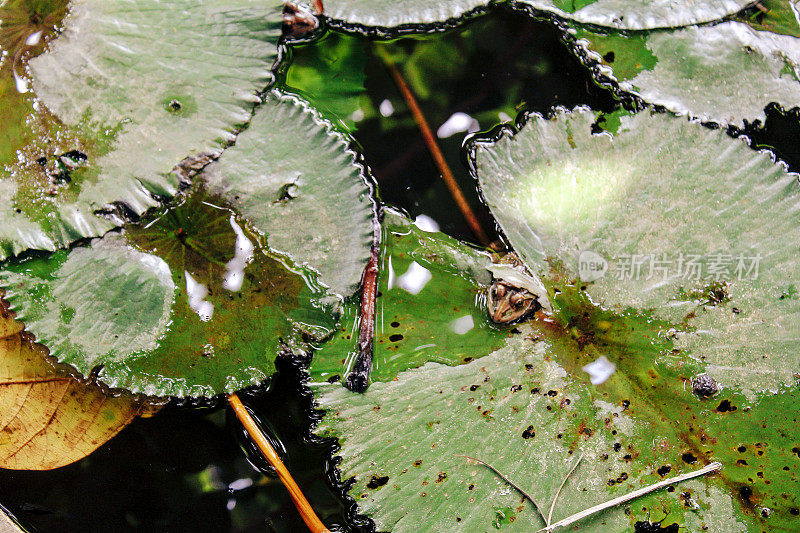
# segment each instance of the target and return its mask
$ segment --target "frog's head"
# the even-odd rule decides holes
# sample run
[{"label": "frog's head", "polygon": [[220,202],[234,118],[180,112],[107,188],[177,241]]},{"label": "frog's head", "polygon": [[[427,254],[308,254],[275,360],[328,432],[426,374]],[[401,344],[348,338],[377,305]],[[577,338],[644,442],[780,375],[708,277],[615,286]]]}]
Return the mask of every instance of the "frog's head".
[{"label": "frog's head", "polygon": [[490,319],[494,322],[500,324],[509,324],[522,319],[536,310],[540,307],[536,296],[526,289],[514,286],[502,280],[494,279],[490,287],[487,296],[487,307]]}]

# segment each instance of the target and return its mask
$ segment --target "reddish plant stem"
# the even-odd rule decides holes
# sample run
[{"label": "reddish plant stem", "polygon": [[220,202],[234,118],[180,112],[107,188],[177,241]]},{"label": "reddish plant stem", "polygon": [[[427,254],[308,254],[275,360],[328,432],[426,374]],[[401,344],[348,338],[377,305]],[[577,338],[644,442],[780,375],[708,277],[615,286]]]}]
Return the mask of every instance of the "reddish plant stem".
[{"label": "reddish plant stem", "polygon": [[258,427],[256,423],[237,395],[231,393],[227,398],[236,415],[265,458],[277,473],[279,478],[287,489],[299,513],[312,533],[330,533],[330,531],[317,516],[310,504],[270,443]]},{"label": "reddish plant stem", "polygon": [[358,352],[351,371],[345,381],[345,386],[352,391],[362,393],[366,391],[369,385],[369,376],[372,366],[374,347],[375,313],[379,267],[381,227],[377,215],[373,223],[373,239],[369,259],[362,276],[361,291],[359,340],[358,345]]},{"label": "reddish plant stem", "polygon": [[407,104],[435,163],[450,193],[474,235],[483,246],[489,247],[492,243],[468,203],[441,151],[430,127],[412,92],[398,68],[385,53],[381,54],[382,50],[378,48],[386,65],[400,92]]}]

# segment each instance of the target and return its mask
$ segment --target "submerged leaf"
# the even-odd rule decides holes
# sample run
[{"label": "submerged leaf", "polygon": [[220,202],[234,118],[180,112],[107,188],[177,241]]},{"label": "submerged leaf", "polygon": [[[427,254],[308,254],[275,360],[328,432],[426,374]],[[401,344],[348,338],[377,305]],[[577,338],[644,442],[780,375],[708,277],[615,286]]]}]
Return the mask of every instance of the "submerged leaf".
[{"label": "submerged leaf", "polygon": [[54,469],[81,459],[113,437],[137,416],[152,414],[158,408],[146,399],[126,393],[111,396],[96,385],[81,382],[71,375],[67,366],[51,364],[43,347],[32,343],[22,330],[23,326],[3,311],[0,320],[0,468],[36,470]]},{"label": "submerged leaf", "polygon": [[582,45],[597,53],[596,59],[602,63],[600,71],[617,79],[622,89],[639,96],[648,102],[662,106],[675,112],[722,124],[743,125],[745,121],[766,120],[764,108],[773,101],[788,109],[800,106],[800,38],[757,30],[738,22],[725,22],[712,26],[691,27],[672,31],[656,31],[645,34],[624,35],[616,34],[603,35],[581,28],[576,31]]},{"label": "submerged leaf", "polygon": [[[429,233],[421,230],[396,211],[387,210],[383,225],[382,248],[373,363],[373,368],[370,376],[373,381],[387,381],[395,378],[399,372],[432,361],[454,365],[468,362],[486,350],[500,346],[509,333],[490,324],[484,306],[483,288],[491,280],[486,268],[491,262],[489,255],[475,250],[440,233]],[[348,374],[357,351],[359,301],[350,301],[344,306],[342,323],[333,339],[315,353],[311,366],[311,379],[336,381]]]},{"label": "submerged leaf", "polygon": [[69,127],[90,129],[90,136],[107,138],[108,149],[98,151],[60,187],[38,183],[36,172],[22,170],[0,179],[0,183],[0,259],[29,248],[49,250],[64,246],[80,238],[98,236],[113,226],[110,221],[96,216],[94,212],[116,204],[123,213],[139,214],[157,203],[156,197],[174,194],[180,182],[228,146],[239,129],[248,121],[259,94],[273,79],[271,68],[278,55],[282,3],[277,0],[197,3],[185,0],[125,2],[117,1],[82,0],[73,3],[63,34],[51,45],[49,52],[30,61],[37,96]]}]

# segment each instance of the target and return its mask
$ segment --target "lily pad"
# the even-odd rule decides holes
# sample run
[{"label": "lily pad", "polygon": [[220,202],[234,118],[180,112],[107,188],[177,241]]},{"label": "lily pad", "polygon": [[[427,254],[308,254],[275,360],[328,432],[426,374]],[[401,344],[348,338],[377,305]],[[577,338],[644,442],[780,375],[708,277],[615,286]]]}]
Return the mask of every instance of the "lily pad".
[{"label": "lily pad", "polygon": [[[31,342],[23,332],[23,325],[9,316],[8,311],[2,310],[0,320],[0,398],[0,468],[35,470],[54,469],[81,459],[113,437],[136,417],[153,414],[159,407],[146,398],[125,393],[110,396],[97,385],[76,380],[66,365],[52,364],[44,348]],[[0,529],[4,526],[0,516]]]},{"label": "lily pad", "polygon": [[[799,420],[787,420],[777,411],[791,409],[798,391],[768,398],[752,409],[741,409],[743,397],[728,392],[712,400],[700,400],[685,383],[701,365],[674,357],[669,336],[660,334],[667,325],[640,315],[620,315],[605,311],[576,295],[573,287],[570,304],[583,301],[580,316],[590,317],[581,325],[597,334],[591,342],[547,323],[529,322],[503,348],[463,366],[451,367],[433,363],[399,374],[396,380],[373,384],[365,394],[355,394],[336,384],[313,384],[317,399],[326,412],[317,433],[340,439],[341,479],[353,481],[349,491],[362,512],[374,520],[378,531],[489,531],[495,528],[511,531],[536,531],[546,523],[529,501],[485,466],[469,461],[465,456],[483,459],[528,493],[545,516],[558,488],[581,454],[584,459],[562,489],[552,522],[662,479],[696,470],[714,459],[724,462],[720,475],[680,484],[595,515],[576,524],[583,532],[641,531],[653,519],[665,528],[740,532],[756,530],[781,531],[793,523],[798,499],[791,490],[795,480],[790,471],[796,460],[789,448]],[[592,385],[580,366],[602,354],[617,364],[617,371],[602,384]]]},{"label": "lily pad", "polygon": [[327,296],[311,275],[295,268],[286,259],[268,249],[264,239],[221,198],[208,194],[204,188],[197,188],[176,207],[147,222],[94,240],[89,246],[79,246],[47,256],[36,255],[10,262],[0,275],[9,303],[28,329],[59,361],[71,364],[84,375],[93,374],[108,385],[153,395],[208,396],[237,389],[267,379],[274,369],[274,360],[282,345],[302,347],[301,338],[318,339],[327,335],[334,325],[334,311],[319,300]]},{"label": "lily pad", "polygon": [[546,278],[582,279],[595,302],[618,311],[631,308],[649,312],[676,325],[680,344],[694,359],[705,361],[708,370],[721,384],[752,393],[794,384],[800,361],[792,349],[800,331],[800,305],[793,288],[799,285],[800,259],[791,237],[800,225],[798,175],[788,173],[769,153],[752,151],[745,142],[679,117],[647,113],[621,117],[616,134],[592,133],[596,115],[582,108],[571,112],[560,110],[552,121],[533,114],[517,135],[504,135],[495,143],[477,142],[476,167],[486,200],[511,243],[530,267]]},{"label": "lily pad", "polygon": [[413,24],[431,24],[445,22],[460,18],[469,13],[484,8],[489,4],[489,0],[449,0],[438,2],[419,0],[404,1],[400,0],[385,0],[378,2],[366,0],[330,0],[324,3],[325,14],[332,19],[350,24],[388,28]]},{"label": "lily pad", "polygon": [[348,296],[356,289],[367,261],[372,240],[373,202],[363,168],[358,162],[345,137],[333,131],[329,123],[300,99],[272,92],[254,117],[248,129],[240,135],[235,146],[226,151],[225,156],[204,171],[203,177],[211,191],[222,196],[258,230],[268,235],[270,249],[286,254],[298,264],[318,272],[321,281],[337,295]]},{"label": "lily pad", "polygon": [[690,0],[679,2],[665,0],[515,0],[515,5],[528,6],[582,23],[626,30],[639,30],[659,28],[669,28],[686,26],[719,20],[740,11],[753,2],[746,0]]},{"label": "lily pad", "polygon": [[[752,2],[748,0],[694,0],[677,3],[666,0],[515,0],[514,5],[518,7],[529,7],[583,23],[619,29],[630,29],[635,30],[685,26],[718,20],[738,12]],[[414,24],[444,23],[478,11],[493,3],[487,0],[450,0],[439,2],[384,0],[378,2],[366,0],[329,0],[325,4],[325,14],[335,20],[350,24],[388,28]]]},{"label": "lily pad", "polygon": [[615,78],[623,90],[637,95],[648,102],[662,106],[672,111],[725,125],[730,124],[741,126],[748,122],[766,119],[764,108],[773,101],[787,109],[800,106],[800,38],[758,30],[739,22],[725,22],[712,26],[691,27],[672,31],[656,31],[644,34],[621,35],[612,33],[605,35],[582,28],[577,29],[578,43],[594,53],[601,73]]},{"label": "lily pad", "polygon": [[[456,365],[471,361],[477,353],[492,347],[499,347],[510,332],[490,324],[484,305],[484,287],[491,281],[487,268],[492,262],[489,254],[475,250],[443,234],[423,231],[398,212],[387,209],[383,225],[383,231],[373,366],[370,378],[374,381],[387,381],[395,378],[400,371],[422,365],[430,361]],[[351,299],[343,308],[343,320],[335,336],[314,354],[310,370],[312,381],[323,380],[337,381],[347,375],[357,352],[359,302]]]},{"label": "lily pad", "polygon": [[113,149],[98,153],[51,199],[44,189],[38,195],[22,194],[37,187],[29,174],[22,171],[0,181],[3,201],[0,207],[0,226],[16,228],[16,232],[4,231],[2,238],[2,258],[29,248],[52,250],[82,237],[96,237],[113,226],[109,221],[95,216],[94,212],[115,206],[121,212],[138,214],[157,204],[157,198],[173,194],[190,173],[215,157],[232,142],[240,128],[248,122],[259,95],[273,79],[271,68],[278,55],[282,2],[277,0],[198,3],[182,0],[138,2],[83,0],[74,2],[61,36],[52,43],[49,51],[29,62],[36,92],[42,102],[70,127],[90,126],[98,137],[113,132]]}]

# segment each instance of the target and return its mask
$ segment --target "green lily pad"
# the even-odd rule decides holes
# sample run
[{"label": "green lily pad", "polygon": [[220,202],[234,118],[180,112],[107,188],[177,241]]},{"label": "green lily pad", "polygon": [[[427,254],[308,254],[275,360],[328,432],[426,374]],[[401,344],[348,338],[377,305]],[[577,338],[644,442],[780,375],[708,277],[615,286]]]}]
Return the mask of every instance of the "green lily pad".
[{"label": "green lily pad", "polygon": [[665,0],[515,0],[518,6],[528,6],[564,17],[582,23],[624,30],[639,30],[659,28],[669,28],[686,26],[719,20],[740,11],[752,2],[745,0],[696,0],[677,2]]},{"label": "green lily pad", "polygon": [[10,262],[0,276],[8,301],[26,327],[59,361],[71,364],[84,375],[93,373],[106,384],[152,395],[205,396],[235,390],[266,379],[274,369],[274,359],[283,344],[302,346],[301,338],[320,340],[333,329],[334,314],[319,301],[326,294],[313,278],[267,248],[264,238],[230,208],[224,199],[208,194],[204,188],[196,188],[176,207],[143,224],[112,233],[85,246]]},{"label": "green lily pad", "polygon": [[744,125],[745,121],[766,120],[764,108],[773,101],[788,109],[800,106],[800,40],[793,36],[760,31],[740,22],[725,22],[711,26],[690,27],[672,31],[658,31],[628,35],[596,33],[584,28],[575,29],[579,44],[594,53],[601,73],[615,78],[623,90],[637,95],[648,102],[660,105],[672,111],[725,125]]},{"label": "green lily pad", "polygon": [[[423,231],[402,215],[387,209],[383,227],[373,367],[370,377],[374,381],[393,380],[400,371],[420,366],[431,360],[453,366],[469,362],[488,348],[499,347],[509,334],[508,328],[498,328],[490,323],[484,305],[484,289],[491,280],[486,268],[492,261],[487,253],[478,251],[442,234]],[[357,353],[359,301],[353,299],[344,305],[342,322],[335,336],[315,353],[310,369],[311,381],[324,380],[337,381],[347,375]]]},{"label": "green lily pad", "polygon": [[749,12],[740,14],[736,19],[748,24],[757,30],[764,31],[768,31],[773,33],[800,37],[800,21],[798,18],[800,14],[795,6],[794,0],[762,0],[758,3],[763,9],[754,6]]},{"label": "green lily pad", "polygon": [[431,24],[449,21],[460,18],[468,13],[485,8],[489,0],[449,0],[438,2],[432,2],[424,0],[384,0],[379,2],[364,0],[330,0],[324,3],[325,13],[330,18],[352,24],[390,28],[411,24]]},{"label": "green lily pad", "polygon": [[135,2],[83,0],[74,2],[61,36],[52,43],[48,52],[30,61],[34,89],[40,101],[70,128],[89,128],[94,137],[111,137],[109,149],[94,152],[69,182],[58,187],[36,182],[38,174],[24,171],[0,178],[3,202],[0,206],[0,227],[7,228],[0,235],[0,259],[29,248],[52,250],[81,238],[101,235],[120,220],[107,220],[94,215],[99,210],[140,213],[157,204],[157,198],[174,194],[182,181],[230,144],[241,127],[248,122],[259,94],[273,79],[271,68],[278,55],[282,2],[277,0],[199,3],[185,0]]},{"label": "green lily pad", "polygon": [[239,135],[236,145],[228,150],[222,158],[204,171],[203,176],[211,191],[223,196],[261,232],[268,234],[270,249],[286,254],[296,263],[319,272],[319,280],[340,296],[349,296],[356,289],[367,261],[372,240],[373,203],[362,165],[357,163],[345,137],[333,131],[328,123],[300,99],[272,92],[254,117],[248,129]]},{"label": "green lily pad", "polygon": [[[796,457],[790,450],[799,421],[782,416],[799,399],[797,390],[763,399],[757,407],[743,408],[744,398],[729,391],[711,400],[701,400],[687,384],[702,365],[676,357],[664,323],[636,314],[620,315],[595,306],[572,288],[560,302],[564,311],[577,304],[574,326],[565,329],[541,322],[528,322],[504,347],[466,365],[451,367],[433,363],[399,374],[394,381],[373,384],[365,394],[355,394],[336,384],[313,384],[318,403],[327,411],[316,433],[340,439],[341,479],[352,481],[349,494],[380,531],[492,531],[535,531],[545,525],[543,518],[523,496],[486,467],[466,460],[464,455],[486,461],[526,491],[545,515],[558,489],[580,454],[585,457],[564,487],[553,514],[553,521],[671,476],[696,470],[715,459],[724,463],[721,473],[656,492],[576,523],[582,532],[637,532],[650,522],[691,531],[784,531],[794,522],[798,499],[794,491]],[[602,355],[616,364],[616,371],[603,384],[591,384],[581,367]],[[578,326],[595,335],[591,340],[571,333]]]},{"label": "green lily pad", "polygon": [[[518,7],[529,7],[583,23],[620,29],[631,29],[635,30],[685,26],[718,20],[738,12],[752,2],[745,0],[695,0],[678,3],[661,0],[632,1],[628,0],[517,0],[513,4]],[[412,24],[429,24],[446,22],[483,9],[493,2],[485,0],[450,0],[438,2],[385,0],[379,2],[366,0],[330,0],[324,4],[326,16],[350,24],[391,28]]]},{"label": "green lily pad", "polygon": [[690,356],[706,363],[709,371],[721,384],[751,393],[775,389],[794,384],[800,361],[792,348],[800,331],[800,306],[792,288],[799,285],[800,258],[791,238],[800,224],[796,207],[800,188],[797,175],[790,174],[767,153],[754,152],[744,142],[678,117],[646,113],[621,117],[617,133],[592,134],[595,113],[581,109],[571,112],[560,110],[552,121],[533,114],[518,135],[505,135],[494,144],[478,142],[476,166],[485,198],[511,243],[531,268],[551,279],[555,268],[567,279],[583,279],[593,300],[613,310],[638,309],[689,328],[675,334]]}]

